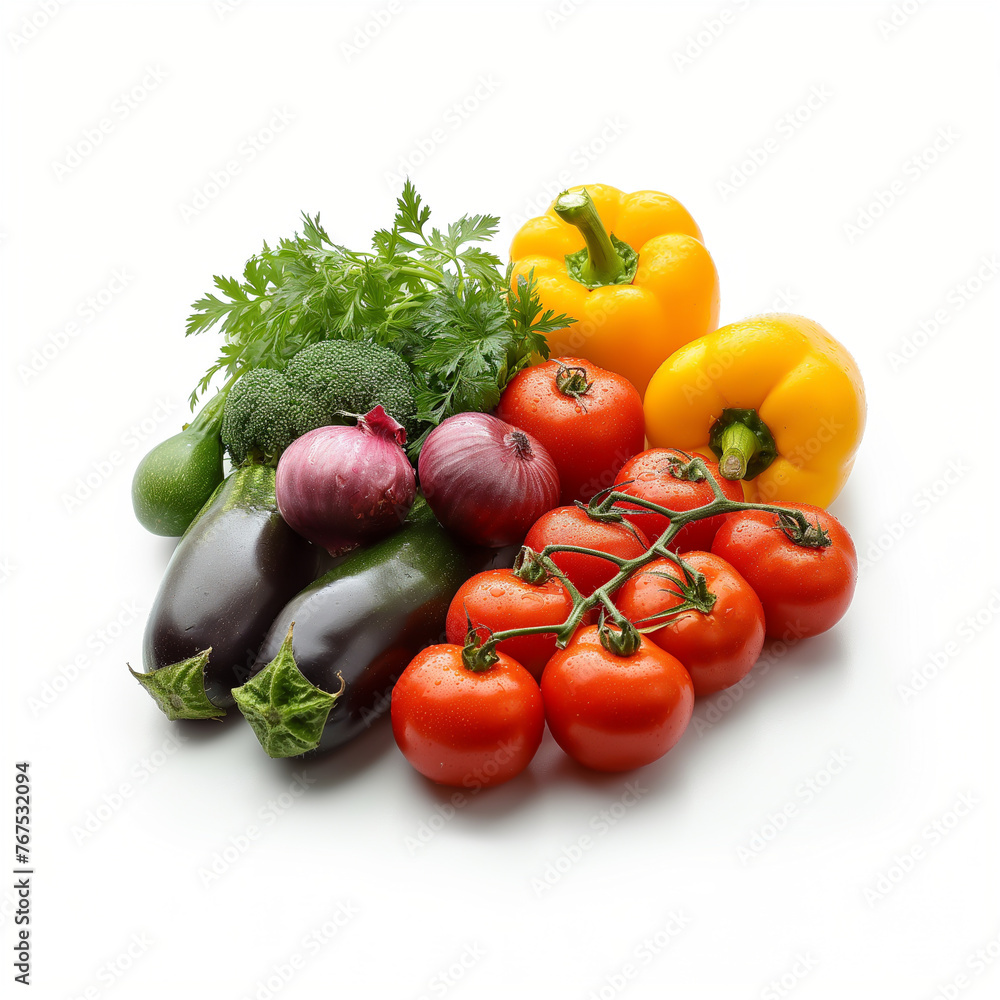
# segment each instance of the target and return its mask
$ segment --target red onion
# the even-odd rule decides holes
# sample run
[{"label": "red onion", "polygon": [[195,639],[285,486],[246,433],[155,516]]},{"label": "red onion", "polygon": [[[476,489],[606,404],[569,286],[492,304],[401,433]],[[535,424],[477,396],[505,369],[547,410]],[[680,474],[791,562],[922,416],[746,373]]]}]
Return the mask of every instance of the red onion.
[{"label": "red onion", "polygon": [[415,499],[415,473],[401,446],[405,443],[405,430],[378,405],[358,420],[357,426],[323,426],[300,436],[283,452],[276,470],[276,501],[282,517],[295,531],[336,555],[361,543],[375,540],[401,525]]},{"label": "red onion", "polygon": [[558,474],[551,455],[535,437],[491,415],[480,413],[464,413],[447,418],[429,434],[420,454],[418,468],[421,490],[438,519],[444,526],[474,543],[494,547],[521,542],[529,527],[543,514],[558,504],[560,493]]}]

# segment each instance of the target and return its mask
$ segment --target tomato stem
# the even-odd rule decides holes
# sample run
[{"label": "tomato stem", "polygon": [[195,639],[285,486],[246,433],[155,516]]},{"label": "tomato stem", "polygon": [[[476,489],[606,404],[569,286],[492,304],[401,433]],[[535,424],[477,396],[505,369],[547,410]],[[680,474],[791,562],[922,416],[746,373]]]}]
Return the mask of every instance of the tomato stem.
[{"label": "tomato stem", "polygon": [[807,521],[804,530],[800,523],[788,516],[789,512],[781,511],[778,515],[779,526],[783,532],[793,543],[804,547],[815,548],[822,548],[832,544],[829,533],[822,527],[818,520],[814,524]]},{"label": "tomato stem", "polygon": [[[493,650],[497,643],[520,636],[547,633],[556,635],[557,646],[564,648],[588,612],[598,607],[617,624],[627,620],[614,606],[612,596],[635,572],[658,558],[668,558],[679,567],[685,580],[678,582],[685,599],[683,603],[654,618],[665,618],[692,609],[708,614],[715,602],[704,575],[688,564],[668,547],[685,525],[702,519],[750,510],[756,510],[779,515],[779,527],[794,543],[807,547],[820,547],[830,544],[829,537],[801,511],[783,506],[732,500],[725,495],[720,484],[701,457],[695,456],[686,466],[692,474],[703,473],[715,497],[703,506],[683,511],[675,511],[648,500],[625,493],[612,487],[594,508],[602,514],[619,513],[628,509],[614,507],[618,502],[653,511],[669,519],[669,525],[644,553],[629,560],[580,546],[551,544],[536,553],[529,549],[525,558],[537,561],[547,574],[560,580],[573,600],[573,609],[563,623],[505,630],[492,633],[479,648]],[[557,552],[569,552],[603,558],[619,566],[616,575],[589,595],[583,596],[550,557]],[[651,631],[660,626],[649,626],[642,631]]]},{"label": "tomato stem", "polygon": [[614,563],[620,567],[628,563],[628,559],[599,550],[573,545],[562,545],[554,543],[544,547],[538,555],[545,557],[549,556],[554,552],[564,552],[601,558]]},{"label": "tomato stem", "polygon": [[599,640],[605,649],[615,655],[625,657],[633,655],[641,648],[642,640],[638,631],[628,619],[616,613],[616,628],[609,627],[606,622],[604,612],[602,611],[599,627]]},{"label": "tomato stem", "polygon": [[586,369],[580,366],[567,366],[560,363],[554,379],[556,388],[560,393],[576,400],[586,412],[586,406],[581,397],[590,390],[592,383],[588,380]]}]

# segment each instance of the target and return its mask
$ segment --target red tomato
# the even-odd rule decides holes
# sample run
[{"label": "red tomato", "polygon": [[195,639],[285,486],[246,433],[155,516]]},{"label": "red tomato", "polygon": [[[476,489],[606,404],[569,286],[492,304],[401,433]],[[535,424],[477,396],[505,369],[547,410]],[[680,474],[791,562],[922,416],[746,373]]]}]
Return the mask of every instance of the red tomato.
[{"label": "red tomato", "polygon": [[705,552],[687,552],[680,557],[705,576],[708,591],[716,597],[711,611],[706,613],[693,608],[670,617],[658,618],[659,614],[679,605],[684,599],[680,589],[683,574],[675,563],[667,559],[654,560],[633,575],[614,595],[615,605],[640,629],[663,622],[663,627],[645,634],[651,640],[678,659],[691,675],[696,697],[711,694],[735,684],[747,674],[760,655],[765,635],[765,616],[759,598],[747,582],[721,557]]},{"label": "red tomato", "polygon": [[[654,448],[641,452],[624,465],[616,479],[620,491],[655,503],[673,510],[684,511],[709,503],[714,499],[714,494],[707,480],[697,482],[682,478],[682,469],[689,456],[675,449]],[[670,546],[671,551],[708,550],[716,532],[723,522],[723,515],[696,521],[683,528],[674,539]],[[657,539],[669,525],[668,519],[658,513],[637,509],[635,513],[625,515],[652,540]],[[742,501],[744,497],[741,482],[724,479],[719,472],[717,463],[705,459],[708,468],[719,482],[725,495],[732,500]],[[628,507],[627,502],[619,502],[618,507]]]},{"label": "red tomato", "polygon": [[644,417],[641,397],[630,382],[618,374],[602,369],[583,359],[563,357],[523,370],[507,385],[496,410],[499,418],[526,431],[542,442],[555,461],[562,489],[560,503],[568,506],[577,500],[587,502],[599,491],[612,485],[616,474],[626,460],[644,447]]},{"label": "red tomato", "polygon": [[746,511],[729,515],[716,536],[711,550],[731,563],[757,593],[764,608],[767,635],[790,640],[819,634],[829,629],[843,616],[851,602],[857,581],[857,557],[852,538],[837,519],[820,508],[804,504],[782,504],[805,513],[811,525],[820,527],[829,543],[816,548],[797,544],[780,524],[778,515],[762,511]]},{"label": "red tomato", "polygon": [[601,646],[598,625],[582,628],[565,649],[557,652],[544,669],[541,686],[546,719],[555,740],[565,752],[582,765],[601,771],[623,771],[649,764],[663,756],[680,738],[692,715],[694,696],[691,678],[677,659],[642,636],[640,650],[629,656],[618,656]]},{"label": "red tomato", "polygon": [[460,645],[440,644],[425,648],[410,662],[393,688],[390,711],[394,739],[409,763],[422,774],[440,784],[476,789],[497,785],[511,779],[525,769],[538,749],[544,729],[544,711],[538,685],[524,667],[502,653],[497,663],[485,671],[477,672],[464,667]]},{"label": "red tomato", "polygon": [[[649,548],[649,542],[643,533],[628,523],[603,522],[590,518],[585,510],[573,506],[556,508],[542,515],[530,529],[523,543],[538,552],[550,544],[572,545],[596,550],[626,559],[636,558]],[[618,568],[614,562],[596,556],[567,552],[559,552],[552,555],[552,560],[585,597],[617,575]]]},{"label": "red tomato", "polygon": [[[573,609],[572,599],[561,583],[553,578],[538,586],[519,579],[510,569],[497,569],[477,574],[464,583],[454,597],[448,611],[446,629],[448,642],[464,646],[467,630],[466,612],[475,626],[482,626],[481,639],[487,638],[488,630],[496,631],[546,625],[559,625],[566,621]],[[536,680],[540,678],[543,667],[556,650],[556,640],[554,634],[536,634],[504,640],[495,648],[524,666]]]}]

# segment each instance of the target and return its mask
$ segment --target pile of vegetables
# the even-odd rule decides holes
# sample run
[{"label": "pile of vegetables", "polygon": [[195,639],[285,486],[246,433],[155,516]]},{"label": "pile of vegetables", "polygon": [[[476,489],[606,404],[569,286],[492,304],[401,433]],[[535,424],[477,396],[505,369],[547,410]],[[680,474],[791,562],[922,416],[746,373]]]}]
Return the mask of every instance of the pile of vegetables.
[{"label": "pile of vegetables", "polygon": [[132,485],[136,516],[154,533],[181,535],[146,626],[143,672],[132,672],[169,718],[216,718],[236,705],[271,758],[328,752],[355,738],[388,712],[397,746],[416,771],[441,784],[480,788],[510,780],[529,766],[547,727],[562,750],[586,768],[617,772],[653,763],[678,742],[696,701],[742,681],[771,637],[792,642],[825,632],[845,614],[857,583],[857,558],[850,535],[826,509],[846,483],[865,422],[862,377],[848,351],[815,323],[797,315],[763,315],[718,329],[718,275],[692,216],[669,195],[592,185],[567,191],[515,235],[508,267],[480,245],[496,232],[497,218],[468,215],[443,230],[429,227],[429,210],[407,182],[391,228],[375,232],[370,252],[334,245],[317,217],[303,216],[303,232],[249,259],[242,280],[215,277],[216,291],[196,301],[187,333],[222,328],[223,352],[192,393],[192,405],[220,379],[222,384],[191,424],[143,458]]}]

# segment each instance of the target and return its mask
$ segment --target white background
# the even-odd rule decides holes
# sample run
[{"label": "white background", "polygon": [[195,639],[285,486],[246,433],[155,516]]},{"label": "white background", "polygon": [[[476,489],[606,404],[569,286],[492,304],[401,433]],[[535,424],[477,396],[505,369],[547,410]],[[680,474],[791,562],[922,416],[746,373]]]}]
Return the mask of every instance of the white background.
[{"label": "white background", "polygon": [[[34,796],[33,995],[44,997],[312,997],[321,995],[662,997],[994,997],[999,986],[998,835],[996,440],[997,304],[997,7],[984,3],[569,3],[369,3],[77,3],[46,19],[43,2],[3,5],[3,343],[5,680],[2,865],[12,867],[13,761],[30,759]],[[313,766],[267,760],[246,725],[169,725],[124,668],[139,661],[142,626],[173,543],[147,534],[132,519],[128,487],[137,460],[184,421],[186,394],[216,353],[216,337],[183,339],[187,308],[217,273],[234,274],[261,243],[291,232],[301,210],[319,211],[338,242],[360,246],[390,218],[402,174],[408,171],[442,223],[473,210],[502,215],[501,255],[516,227],[566,184],[593,181],[672,192],[697,218],[722,276],[722,323],[775,307],[814,317],[855,353],[869,390],[869,425],[854,475],[833,509],[853,533],[864,561],[855,604],[835,631],[768,660],[737,704],[723,694],[700,704],[685,739],[661,762],[631,776],[593,776],[571,766],[549,739],[521,779],[459,805],[407,767],[384,727]],[[3,978],[12,977],[12,890],[3,889]],[[88,133],[105,117],[112,126],[86,156]],[[78,503],[73,494],[88,475],[96,486]],[[769,816],[792,813],[778,832]],[[925,689],[904,697],[916,674]]]}]

